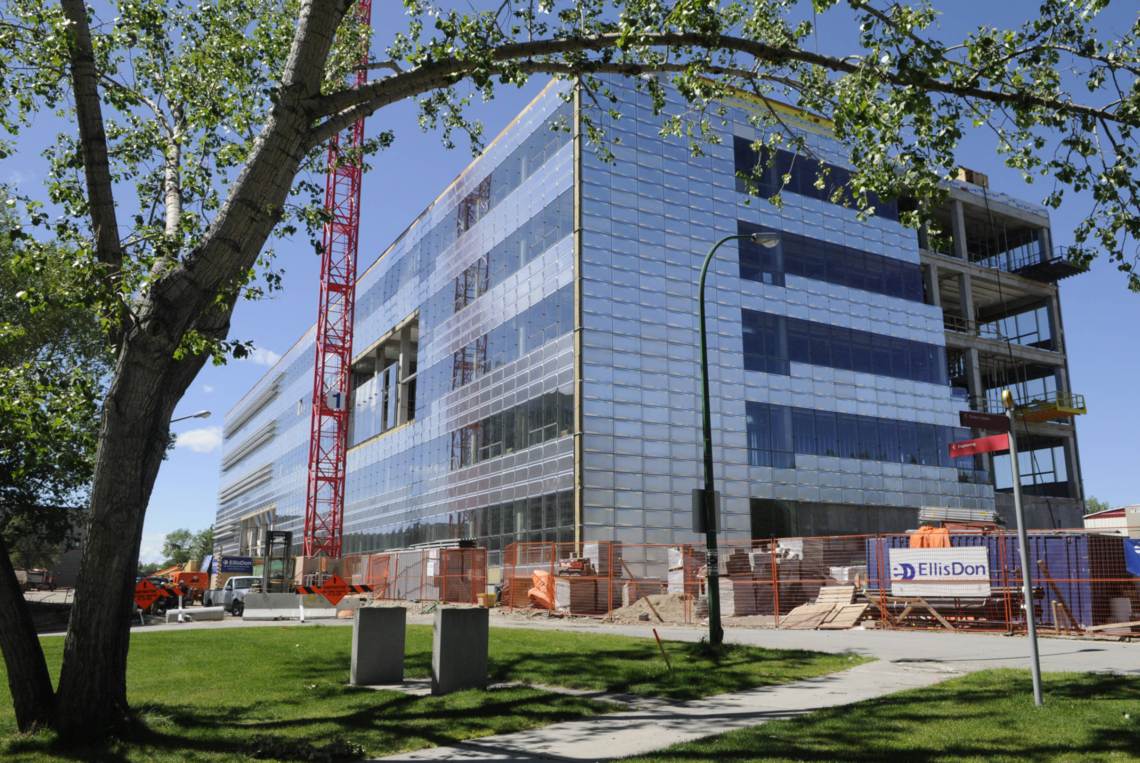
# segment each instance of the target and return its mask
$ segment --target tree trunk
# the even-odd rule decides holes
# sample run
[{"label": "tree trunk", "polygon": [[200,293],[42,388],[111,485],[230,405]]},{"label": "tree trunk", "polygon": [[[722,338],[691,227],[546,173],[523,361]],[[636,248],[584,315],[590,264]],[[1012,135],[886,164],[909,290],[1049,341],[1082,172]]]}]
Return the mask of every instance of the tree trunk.
[{"label": "tree trunk", "polygon": [[[208,357],[204,354],[173,358],[187,332],[193,329],[206,339],[225,340],[238,290],[238,276],[250,269],[280,217],[298,169],[306,155],[308,131],[315,117],[300,104],[319,91],[330,46],[350,0],[308,0],[303,3],[291,53],[274,106],[237,181],[197,247],[180,260],[160,259],[151,272],[152,281],[134,303],[136,319],[129,323],[102,413],[85,544],[55,704],[54,728],[67,738],[109,730],[127,717],[126,671],[132,602],[145,511],[167,445],[171,413]],[[89,194],[110,196],[109,188],[89,188]],[[83,137],[85,162],[88,145]]]},{"label": "tree trunk", "polygon": [[128,716],[126,673],[134,590],[145,510],[167,445],[171,413],[208,356],[188,356],[179,362],[172,359],[174,348],[169,342],[140,332],[128,337],[102,411],[99,445],[96,459],[86,541],[80,567],[79,582],[69,624],[53,724],[64,735],[72,737],[115,728]]},{"label": "tree trunk", "polygon": [[9,688],[13,700],[18,730],[22,733],[31,733],[50,723],[54,703],[53,690],[44,655],[6,546],[2,533],[0,533],[0,650],[6,663]]}]

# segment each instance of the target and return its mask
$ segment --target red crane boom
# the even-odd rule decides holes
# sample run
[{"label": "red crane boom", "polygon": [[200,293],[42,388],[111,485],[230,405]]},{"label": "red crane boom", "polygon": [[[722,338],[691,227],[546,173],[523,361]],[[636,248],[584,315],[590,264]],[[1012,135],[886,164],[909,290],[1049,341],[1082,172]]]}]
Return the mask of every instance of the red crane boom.
[{"label": "red crane boom", "polygon": [[[325,206],[331,218],[324,228],[318,318],[316,340],[303,554],[307,557],[324,555],[331,558],[341,558],[342,545],[347,443],[362,172],[359,152],[364,142],[364,122],[362,118],[343,134],[333,138],[329,143]],[[355,13],[366,29],[370,25],[371,0],[358,0]],[[368,71],[362,67],[351,76],[352,86],[365,84]],[[361,64],[367,64],[368,53]]]}]

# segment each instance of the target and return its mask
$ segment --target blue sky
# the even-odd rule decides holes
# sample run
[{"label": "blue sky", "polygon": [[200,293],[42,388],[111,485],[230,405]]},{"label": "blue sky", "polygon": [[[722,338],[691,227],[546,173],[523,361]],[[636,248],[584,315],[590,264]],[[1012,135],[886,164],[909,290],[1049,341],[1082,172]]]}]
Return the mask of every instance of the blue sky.
[{"label": "blue sky", "polygon": [[[147,512],[142,552],[144,562],[159,558],[164,534],[182,526],[196,531],[214,522],[223,417],[316,320],[319,261],[303,235],[277,246],[277,264],[284,269],[283,290],[263,302],[238,304],[230,337],[254,342],[257,349],[252,359],[220,367],[206,366],[183,400],[176,417],[205,409],[214,413],[209,420],[193,419],[171,425],[180,442],[160,471]],[[1090,412],[1077,423],[1086,491],[1114,505],[1140,501],[1131,431],[1140,421],[1140,400],[1135,393],[1140,366],[1136,329],[1140,326],[1140,295],[1129,292],[1116,268],[1098,259],[1091,272],[1062,282],[1062,301],[1073,388],[1086,396]],[[450,152],[441,147],[439,134],[422,134],[409,104],[388,107],[368,121],[368,131],[395,130],[395,146],[377,157],[364,182],[360,269],[365,269],[472,160],[465,143]],[[17,184],[20,193],[43,197],[44,164],[38,155],[60,126],[55,119],[44,117],[20,140],[18,153],[0,163],[0,183]],[[981,21],[998,26],[1018,25],[1037,10],[1037,2],[987,2],[956,0],[938,5],[954,9],[952,17],[942,18],[942,38],[959,37]],[[1048,192],[1043,183],[1028,187],[1019,175],[1002,167],[988,135],[970,134],[959,152],[959,163],[990,175],[991,188],[1037,202]],[[488,143],[537,93],[543,84],[537,80],[522,90],[503,90],[492,104],[477,104],[471,111],[483,119]],[[844,11],[820,18],[819,45],[821,53],[852,53],[855,28]],[[1071,231],[1089,209],[1088,200],[1070,196],[1065,206],[1052,215],[1055,244],[1071,243]],[[378,5],[374,13],[375,45],[382,45],[395,29],[404,28],[395,3]],[[1122,2],[1097,24],[1103,32],[1123,31],[1135,16]]]}]

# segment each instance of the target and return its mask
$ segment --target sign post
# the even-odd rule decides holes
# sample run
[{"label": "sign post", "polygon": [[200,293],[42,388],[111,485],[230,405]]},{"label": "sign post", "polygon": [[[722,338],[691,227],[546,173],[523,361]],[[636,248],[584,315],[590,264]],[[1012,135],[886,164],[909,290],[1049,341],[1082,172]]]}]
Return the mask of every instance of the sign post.
[{"label": "sign post", "polygon": [[1013,399],[1009,389],[1002,392],[1002,400],[1006,407],[1011,433],[1008,438],[1012,472],[1014,501],[1018,535],[1023,587],[1023,606],[1025,610],[1030,644],[1033,687],[1035,706],[1043,706],[1043,696],[1035,619],[1035,608],[1032,589],[1032,571],[1029,563],[1028,542],[1023,513],[1022,496],[1017,449],[1015,440]]}]

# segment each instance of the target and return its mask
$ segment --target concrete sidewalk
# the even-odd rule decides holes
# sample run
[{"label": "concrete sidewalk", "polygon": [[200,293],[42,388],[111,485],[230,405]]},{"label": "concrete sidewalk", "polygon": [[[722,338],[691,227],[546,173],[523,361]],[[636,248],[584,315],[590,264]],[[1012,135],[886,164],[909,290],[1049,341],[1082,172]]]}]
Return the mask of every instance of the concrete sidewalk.
[{"label": "concrete sidewalk", "polygon": [[[1028,645],[1026,638],[983,634],[893,630],[808,631],[726,629],[726,641],[763,647],[860,654],[875,657],[878,661],[825,677],[680,703],[652,700],[633,710],[564,723],[520,733],[469,740],[451,747],[433,748],[389,757],[382,760],[451,761],[597,761],[650,753],[681,742],[870,699],[908,689],[925,687],[973,671],[1004,667],[1029,668]],[[1042,638],[1039,642],[1043,671],[1107,672],[1140,675],[1140,645]],[[525,627],[651,637],[651,631],[643,626],[597,625],[580,626],[567,622],[523,623],[501,621],[498,627]],[[706,633],[697,627],[657,627],[662,638],[675,641],[697,641]]]},{"label": "concrete sidewalk", "polygon": [[598,761],[646,753],[711,735],[865,700],[907,689],[928,686],[955,676],[964,675],[965,671],[936,663],[894,663],[881,660],[825,677],[677,703],[654,701],[648,707],[548,726],[526,732],[469,740],[450,747],[433,748],[382,758],[386,761],[412,760],[417,761]]}]

